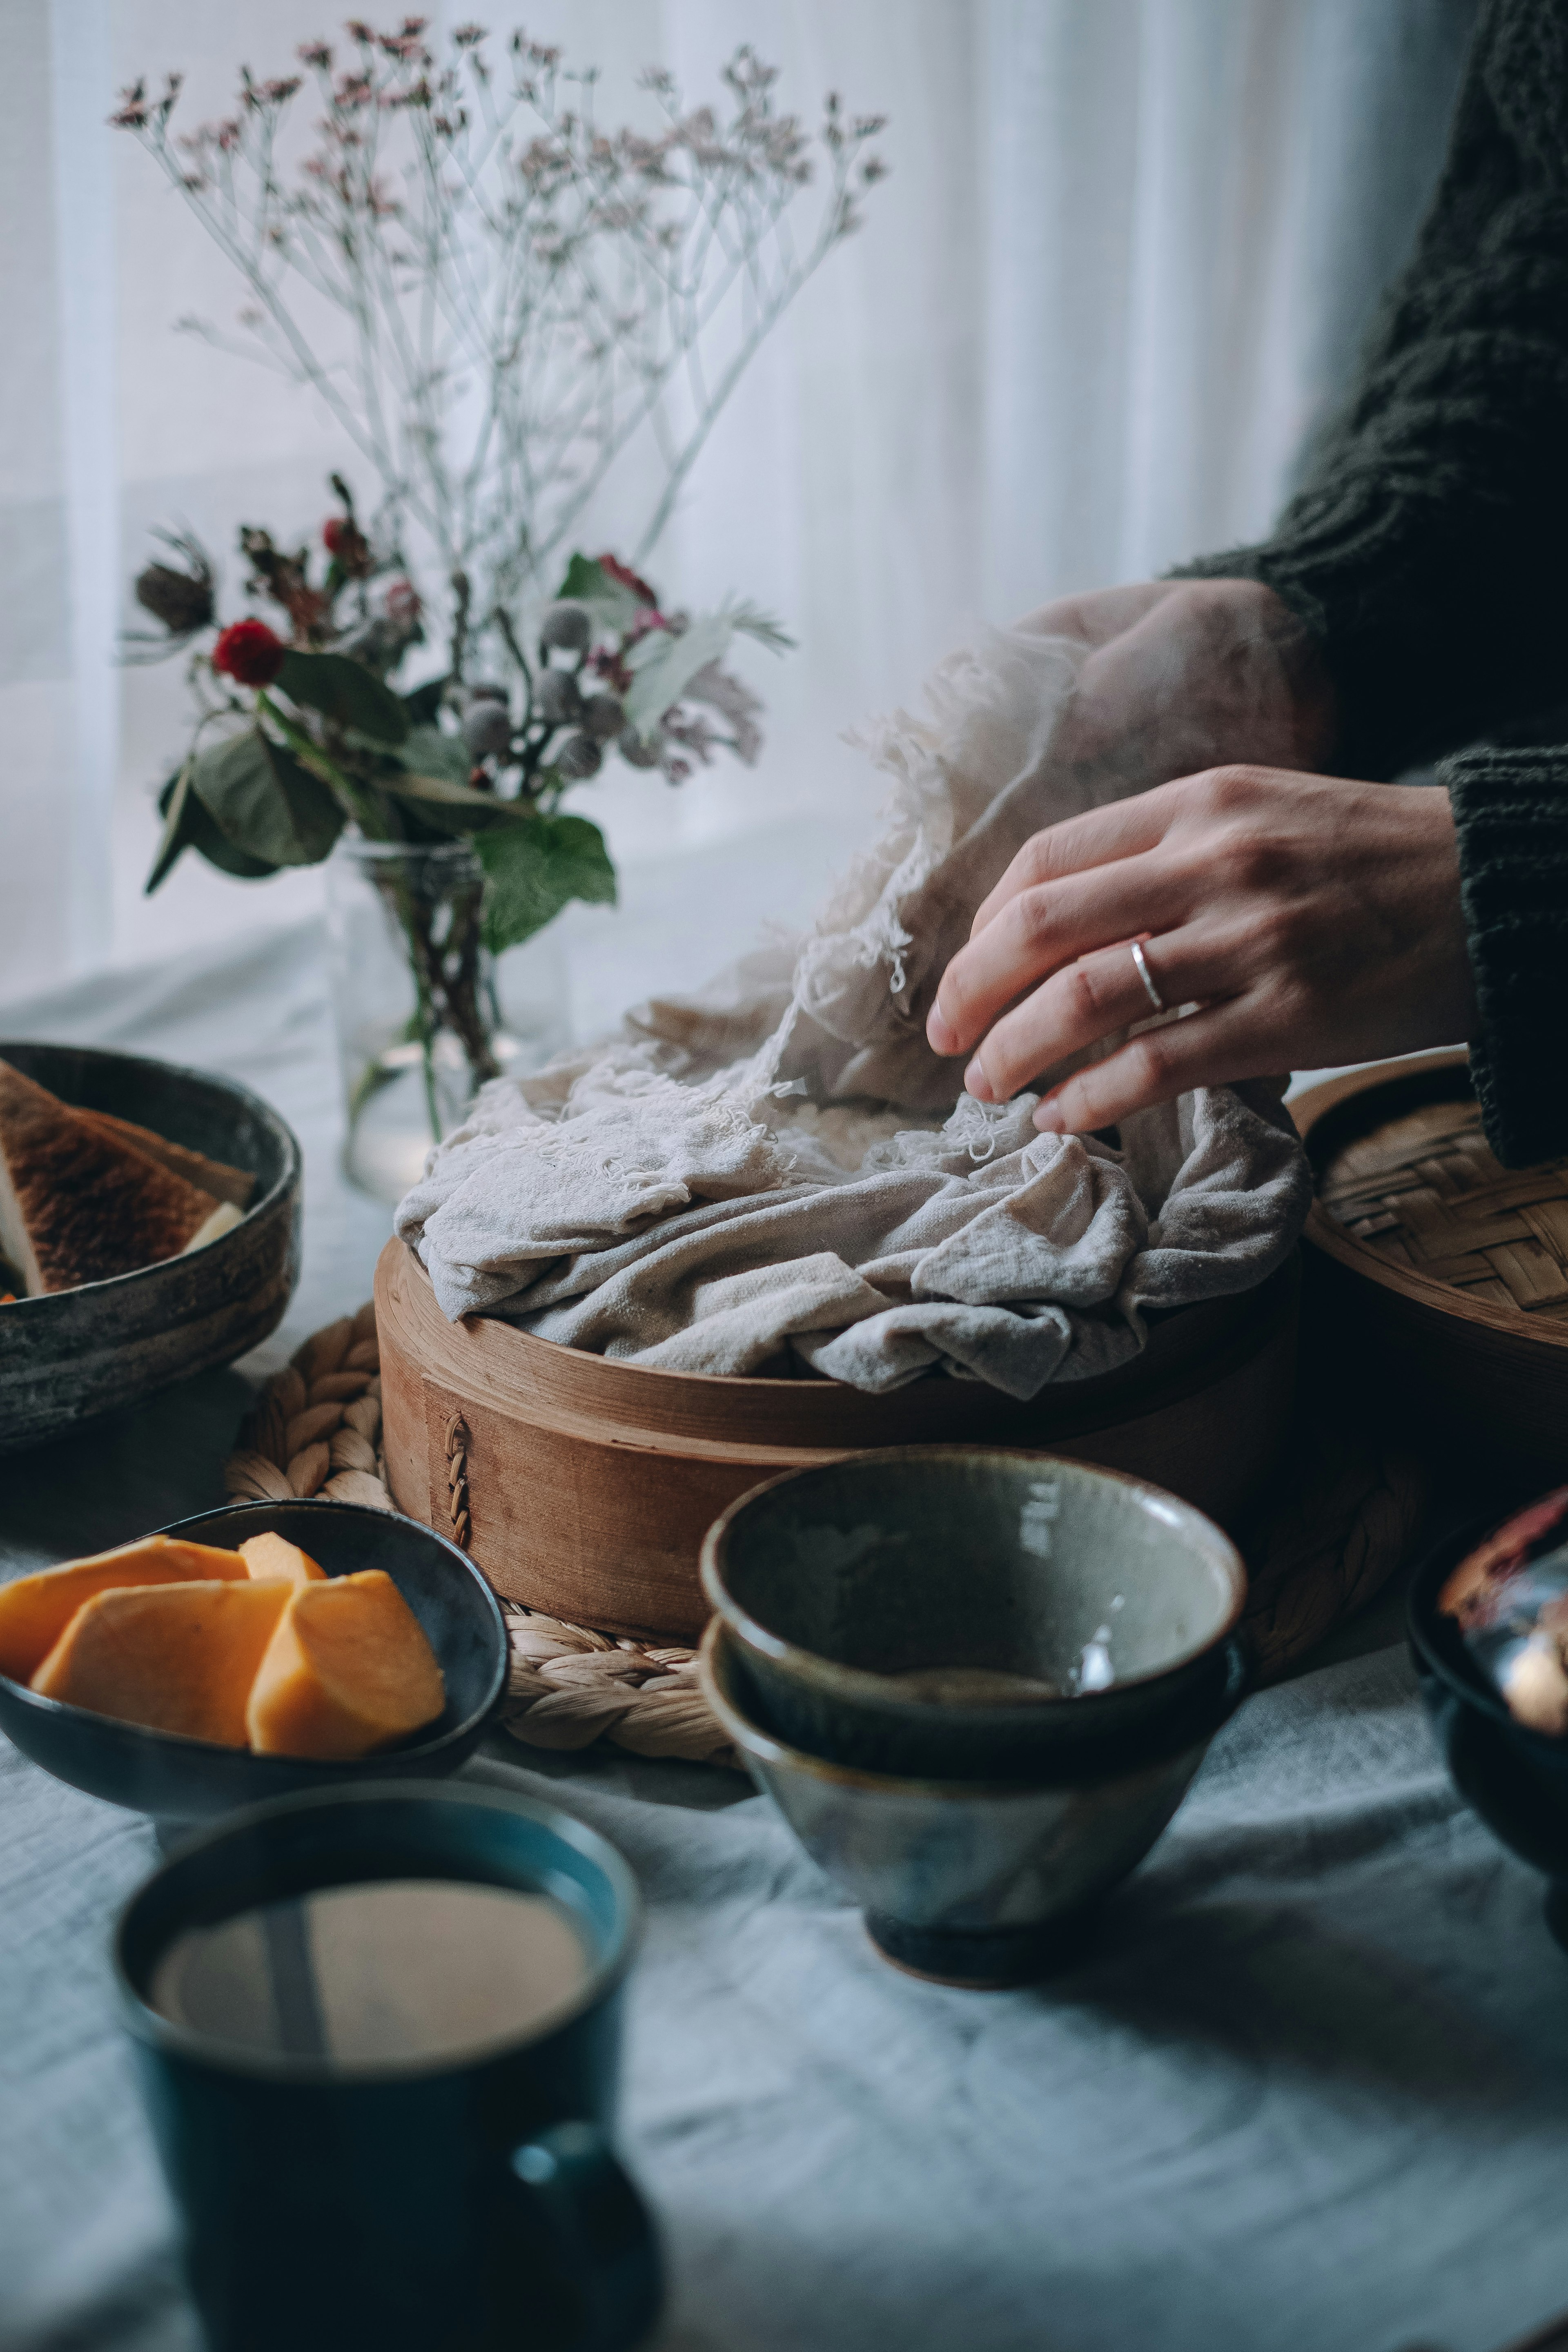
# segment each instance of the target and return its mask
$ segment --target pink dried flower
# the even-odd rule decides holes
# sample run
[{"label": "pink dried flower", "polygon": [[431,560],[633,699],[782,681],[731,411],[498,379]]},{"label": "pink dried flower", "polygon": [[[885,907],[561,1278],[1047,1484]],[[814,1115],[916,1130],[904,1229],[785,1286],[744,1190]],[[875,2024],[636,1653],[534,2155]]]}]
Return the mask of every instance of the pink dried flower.
[{"label": "pink dried flower", "polygon": [[383,600],[386,616],[397,628],[411,630],[419,625],[423,610],[422,602],[412,582],[405,576],[399,576],[388,583],[384,592]]},{"label": "pink dried flower", "polygon": [[702,703],[717,710],[731,727],[731,747],[744,765],[754,765],[762,749],[763,736],[757,721],[764,705],[737,676],[710,661],[688,682],[683,693],[688,700]]}]

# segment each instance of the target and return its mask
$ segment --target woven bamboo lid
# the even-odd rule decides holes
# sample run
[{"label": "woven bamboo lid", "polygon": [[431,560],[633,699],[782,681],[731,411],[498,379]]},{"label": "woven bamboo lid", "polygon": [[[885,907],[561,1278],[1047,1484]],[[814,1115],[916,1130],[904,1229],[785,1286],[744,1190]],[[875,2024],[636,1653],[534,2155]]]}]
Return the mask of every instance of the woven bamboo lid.
[{"label": "woven bamboo lid", "polygon": [[1315,1171],[1317,1192],[1306,1239],[1334,1273],[1324,1287],[1325,1346],[1341,1345],[1348,1363],[1364,1345],[1371,1354],[1352,1369],[1364,1380],[1394,1379],[1385,1394],[1390,1410],[1431,1411],[1502,1447],[1568,1465],[1568,1160],[1525,1171],[1505,1170],[1485,1142],[1463,1050],[1370,1066],[1311,1089],[1290,1105]]}]

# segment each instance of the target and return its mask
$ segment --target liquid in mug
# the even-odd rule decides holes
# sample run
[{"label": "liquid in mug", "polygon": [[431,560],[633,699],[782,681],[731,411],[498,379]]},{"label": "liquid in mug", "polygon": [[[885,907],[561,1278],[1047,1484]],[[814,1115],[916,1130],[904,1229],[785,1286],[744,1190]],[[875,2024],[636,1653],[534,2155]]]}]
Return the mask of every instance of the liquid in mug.
[{"label": "liquid in mug", "polygon": [[152,2005],[168,2020],[238,2051],[322,2059],[343,2070],[468,2058],[488,2045],[540,2029],[568,2010],[592,1973],[591,1956],[570,1911],[549,1896],[472,1883],[403,1879],[327,1888],[244,1911],[212,1927],[186,1930],[161,1956],[149,1988]]}]

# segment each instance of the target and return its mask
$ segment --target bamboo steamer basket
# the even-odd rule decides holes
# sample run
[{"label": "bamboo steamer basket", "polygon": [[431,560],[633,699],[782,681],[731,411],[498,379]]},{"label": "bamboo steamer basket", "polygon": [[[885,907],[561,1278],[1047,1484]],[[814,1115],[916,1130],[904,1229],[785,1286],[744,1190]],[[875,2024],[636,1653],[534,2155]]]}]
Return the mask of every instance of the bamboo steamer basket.
[{"label": "bamboo steamer basket", "polygon": [[1463,1049],[1372,1066],[1312,1087],[1289,1105],[1313,1166],[1317,1196],[1307,1224],[1310,1380],[1389,1428],[1400,1427],[1429,1444],[1461,1440],[1468,1454],[1526,1460],[1568,1474],[1568,1160],[1523,1171],[1505,1170],[1486,1146]]},{"label": "bamboo steamer basket", "polygon": [[457,1537],[505,1598],[616,1634],[695,1640],[709,1616],[699,1581],[699,1553],[707,1527],[740,1494],[777,1473],[893,1444],[979,1443],[1068,1455],[1149,1478],[1234,1528],[1258,1496],[1281,1454],[1293,1401],[1300,1269],[1297,1258],[1255,1292],[1177,1311],[1152,1326],[1146,1352],[1121,1371],[1016,1402],[978,1383],[933,1377],[878,1397],[826,1380],[693,1377],[570,1350],[483,1317],[448,1324],[416,1259],[395,1239],[384,1248],[375,1277],[386,1480],[398,1508]]}]

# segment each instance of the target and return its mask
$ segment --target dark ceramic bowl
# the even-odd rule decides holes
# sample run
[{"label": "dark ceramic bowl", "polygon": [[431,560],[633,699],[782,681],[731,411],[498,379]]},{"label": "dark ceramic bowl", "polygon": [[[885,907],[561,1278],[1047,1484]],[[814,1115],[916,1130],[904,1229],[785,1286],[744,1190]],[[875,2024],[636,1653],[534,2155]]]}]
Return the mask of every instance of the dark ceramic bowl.
[{"label": "dark ceramic bowl", "polygon": [[255,1176],[251,1202],[239,1223],[201,1250],[119,1276],[0,1308],[0,1454],[48,1440],[211,1367],[230,1363],[267,1337],[282,1318],[299,1277],[301,1155],[292,1131],[263,1101],[234,1081],[133,1055],[70,1046],[0,1042],[0,1057],[73,1107],[110,1112]]},{"label": "dark ceramic bowl", "polygon": [[1079,1951],[1100,1902],[1142,1860],[1176,1811],[1214,1738],[1245,1693],[1246,1669],[1239,1643],[1226,1643],[1224,1685],[1204,1703],[1190,1702],[1172,1722],[1168,1744],[1148,1741],[1129,1748],[1120,1765],[1089,1771],[1070,1765],[1053,1779],[1030,1784],[930,1780],[869,1772],[791,1747],[748,1685],[740,1644],[718,1619],[705,1635],[699,1671],[705,1697],[752,1773],[810,1857],[864,1914],[868,1931],[885,1956],[915,1973],[976,1988],[1025,1981]]},{"label": "dark ceramic bowl", "polygon": [[[802,1749],[871,1769],[949,1779],[1033,1779],[1056,1769],[1071,1751],[1093,1749],[1113,1769],[1117,1745],[1153,1730],[1173,1709],[1224,1681],[1223,1652],[1246,1602],[1246,1570],[1229,1538],[1188,1504],[1136,1479],[1062,1458],[980,1449],[911,1448],[866,1454],[784,1475],[740,1497],[710,1529],[701,1556],[704,1590],[738,1644],[746,1675],[784,1737]],[[1108,1685],[1068,1696],[1089,1654],[1105,1661]]]},{"label": "dark ceramic bowl", "polygon": [[1407,1606],[1409,1638],[1423,1699],[1452,1778],[1459,1793],[1500,1840],[1521,1859],[1549,1876],[1545,1916],[1554,1937],[1568,1950],[1568,1739],[1554,1739],[1518,1723],[1470,1656],[1458,1625],[1440,1612],[1436,1598],[1450,1573],[1506,1515],[1494,1512],[1446,1538],[1423,1562],[1411,1584]]},{"label": "dark ceramic bowl", "polygon": [[353,1762],[323,1762],[265,1756],[147,1729],[40,1696],[0,1675],[0,1727],[22,1752],[60,1780],[107,1801],[172,1822],[194,1821],[306,1790],[362,1782],[440,1778],[456,1770],[473,1752],[498,1707],[508,1676],[509,1645],[500,1607],[483,1576],[455,1545],[418,1522],[382,1511],[321,1500],[234,1505],[184,1520],[163,1531],[227,1548],[270,1528],[300,1545],[331,1576],[378,1567],[390,1575],[425,1631],[446,1678],[447,1707],[436,1726],[407,1743]]}]

